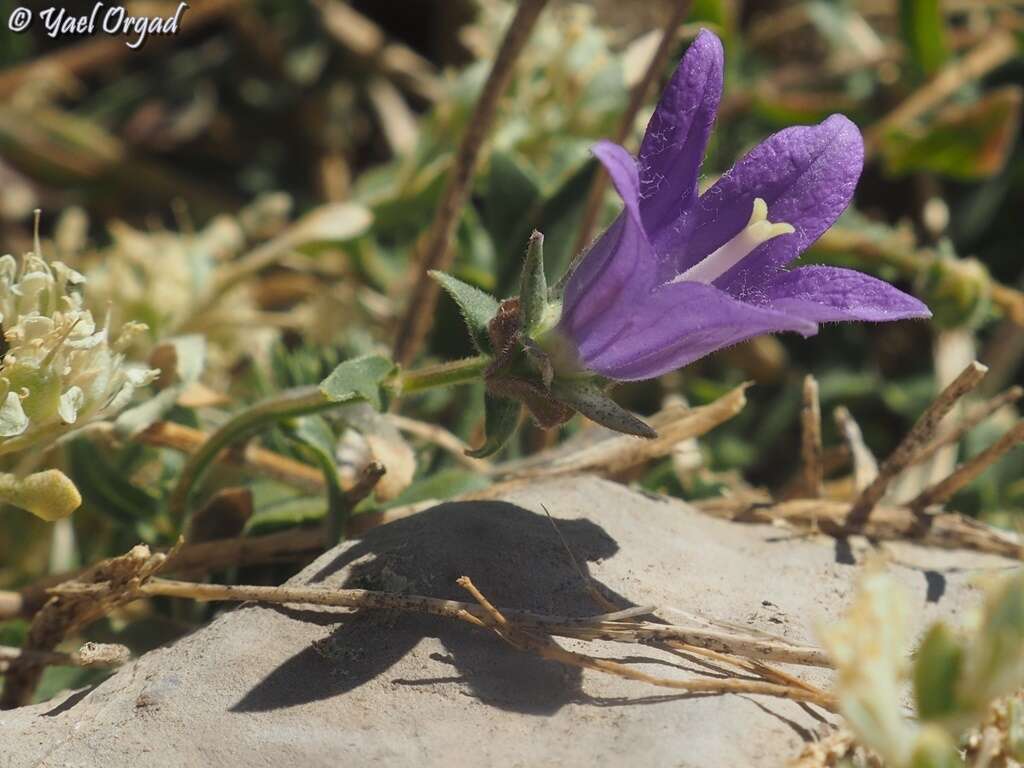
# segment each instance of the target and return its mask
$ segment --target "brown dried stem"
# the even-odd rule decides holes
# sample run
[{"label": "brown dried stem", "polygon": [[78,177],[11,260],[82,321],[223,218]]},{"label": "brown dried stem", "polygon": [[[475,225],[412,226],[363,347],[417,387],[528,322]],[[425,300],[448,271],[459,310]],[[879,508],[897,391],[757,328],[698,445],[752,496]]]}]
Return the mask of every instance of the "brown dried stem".
[{"label": "brown dried stem", "polygon": [[[249,443],[242,451],[224,451],[216,461],[243,466],[259,474],[312,493],[324,492],[325,484],[323,473],[313,466]],[[169,448],[187,454],[194,454],[207,440],[209,435],[203,431],[173,422],[161,421],[155,423],[134,437],[136,441],[152,446]]]},{"label": "brown dried stem", "polygon": [[[633,88],[628,105],[619,123],[614,140],[617,144],[623,144],[629,134],[653,84],[664,68],[677,36],[677,30],[687,16],[691,4],[690,0],[674,0],[672,10],[666,22],[657,48],[642,78]],[[572,253],[579,254],[590,244],[597,221],[608,180],[607,174],[599,168],[592,183],[585,205],[579,232]]]},{"label": "brown dried stem", "polygon": [[1019,400],[1024,394],[1024,387],[1014,386],[972,409],[963,419],[952,428],[940,434],[920,449],[915,456],[912,463],[917,464],[925,462],[945,447],[959,442],[962,437],[1000,409]]},{"label": "brown dried stem", "polygon": [[503,39],[481,94],[467,123],[442,195],[434,222],[421,255],[416,261],[412,295],[401,320],[394,348],[394,360],[401,365],[408,365],[418,352],[429,330],[438,296],[439,287],[428,275],[430,270],[449,270],[454,257],[450,244],[462,209],[468,198],[471,183],[483,143],[494,119],[499,101],[511,81],[515,65],[541,12],[549,0],[521,0]]},{"label": "brown dried stem", "polygon": [[878,477],[878,466],[876,458],[864,441],[860,427],[845,406],[838,406],[833,413],[835,422],[839,429],[848,448],[853,465],[854,487],[857,492],[861,492],[866,488]]},{"label": "brown dried stem", "polygon": [[723,694],[733,693],[760,694],[817,704],[834,711],[838,708],[834,697],[819,691],[809,690],[805,687],[739,679],[675,679],[651,675],[617,661],[599,658],[565,649],[555,643],[551,637],[513,624],[483,596],[468,577],[462,576],[457,582],[477,600],[486,617],[485,622],[500,637],[514,647],[569,666],[593,670],[644,683],[694,693]]},{"label": "brown dried stem", "polygon": [[884,461],[875,480],[861,493],[850,510],[848,527],[853,530],[861,528],[868,520],[874,507],[882,498],[890,482],[912,462],[922,446],[932,439],[939,424],[959,400],[978,385],[987,371],[987,367],[975,361],[970,364],[951,384],[947,386],[929,406],[897,447]]},{"label": "brown dried stem", "polygon": [[[880,541],[916,540],[923,545],[946,549],[965,549],[1019,560],[1024,552],[1024,544],[1019,536],[955,513],[944,513],[929,517],[929,526],[921,527],[919,515],[907,507],[893,507],[879,505],[859,532],[870,539]],[[835,537],[844,537],[850,533],[847,524],[851,505],[845,501],[797,499],[775,503],[754,503],[728,498],[720,498],[695,502],[695,506],[705,513],[737,522],[770,524],[781,523]]]},{"label": "brown dried stem", "polygon": [[6,669],[10,663],[24,659],[50,666],[65,666],[87,668],[113,668],[126,663],[130,657],[130,652],[127,647],[117,644],[90,643],[86,643],[77,651],[69,653],[53,651],[27,650],[22,648],[0,646],[0,669]]},{"label": "brown dried stem", "polygon": [[[548,634],[583,640],[601,639],[616,642],[678,641],[691,645],[753,659],[812,666],[829,666],[827,654],[819,648],[794,645],[782,640],[748,636],[712,629],[687,627],[626,619],[604,615],[582,618],[544,616],[525,611],[501,608],[496,610],[509,622]],[[139,587],[138,596],[166,596],[205,601],[251,601],[345,607],[356,609],[394,610],[461,619],[465,613],[485,623],[494,619],[486,610],[475,604],[424,596],[398,594],[356,589],[334,589],[322,587],[280,587],[204,584],[155,579]]]},{"label": "brown dried stem", "polygon": [[823,483],[821,416],[818,384],[813,375],[808,374],[804,380],[802,393],[803,403],[801,414],[802,438],[801,445],[803,486],[805,495],[815,499],[822,495]]},{"label": "brown dried stem", "polygon": [[166,558],[163,554],[152,555],[147,547],[141,545],[132,549],[128,554],[103,561],[82,573],[77,580],[64,585],[65,591],[52,597],[35,616],[30,626],[23,647],[25,654],[10,661],[0,702],[0,709],[10,709],[30,703],[46,663],[37,655],[52,652],[67,635],[103,617],[113,609],[136,598],[139,588],[164,565]]},{"label": "brown dried stem", "polygon": [[659,434],[655,439],[640,440],[628,435],[608,438],[569,453],[552,456],[545,453],[531,459],[526,463],[516,463],[506,466],[498,465],[495,469],[496,474],[506,474],[516,478],[535,478],[587,472],[595,472],[606,475],[617,475],[653,459],[668,455],[678,443],[704,434],[736,415],[746,404],[745,390],[750,385],[742,384],[708,405],[690,409],[676,405],[665,409],[650,420]]},{"label": "brown dried stem", "polygon": [[925,489],[909,503],[910,508],[920,511],[932,505],[945,503],[958,491],[974,480],[1006,453],[1024,440],[1024,421],[1019,421],[998,440],[975,457],[964,463],[943,480]]}]

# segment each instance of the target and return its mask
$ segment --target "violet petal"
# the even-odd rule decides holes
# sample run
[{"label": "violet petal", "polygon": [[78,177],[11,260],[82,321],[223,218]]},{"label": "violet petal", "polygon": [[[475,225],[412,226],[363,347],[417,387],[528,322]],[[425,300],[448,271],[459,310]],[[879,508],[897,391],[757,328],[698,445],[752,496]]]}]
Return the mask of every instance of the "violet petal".
[{"label": "violet petal", "polygon": [[661,286],[638,302],[618,309],[603,321],[603,325],[617,327],[617,333],[599,339],[589,336],[574,336],[578,343],[581,360],[590,369],[615,380],[641,380],[655,377],[686,365],[716,350],[765,333],[795,331],[807,336],[816,333],[817,327],[813,322],[767,308],[742,303],[711,285],[693,282],[679,282]]},{"label": "violet petal", "polygon": [[650,290],[654,283],[654,254],[637,220],[627,211],[623,211],[588,252],[569,278],[564,289],[562,315],[559,325],[563,332],[575,340],[586,338],[604,338],[617,329],[617,317],[624,313],[628,314],[635,305],[636,298]]},{"label": "violet petal", "polygon": [[653,241],[657,241],[661,232],[672,225],[696,203],[698,175],[723,89],[724,54],[720,40],[708,30],[702,30],[687,51],[664,91],[646,129],[639,153],[641,204],[644,226]]},{"label": "violet petal", "polygon": [[809,266],[782,273],[767,286],[765,291],[769,298],[768,305],[772,308],[816,322],[849,321],[889,321],[910,318],[927,318],[932,314],[922,302],[883,281],[857,271],[833,267]]},{"label": "violet petal", "polygon": [[716,285],[739,297],[757,289],[766,275],[784,266],[814,242],[838,217],[849,204],[863,165],[863,140],[857,127],[843,115],[833,115],[817,126],[800,126],[785,129],[771,136],[751,151],[701,197],[695,212],[696,219],[689,241],[676,251],[682,255],[677,267],[681,273],[727,242],[747,225],[755,198],[764,198],[768,207],[768,219],[773,222],[787,222],[795,228],[794,233],[777,237],[756,248],[742,261],[715,281]]}]

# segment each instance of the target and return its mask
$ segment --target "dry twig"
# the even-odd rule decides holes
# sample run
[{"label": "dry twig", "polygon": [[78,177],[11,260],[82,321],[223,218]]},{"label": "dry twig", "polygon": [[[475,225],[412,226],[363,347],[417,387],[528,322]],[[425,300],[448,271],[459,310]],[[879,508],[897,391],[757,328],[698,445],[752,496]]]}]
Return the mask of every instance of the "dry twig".
[{"label": "dry twig", "polygon": [[[601,640],[630,643],[645,643],[653,641],[676,641],[716,651],[759,660],[810,666],[830,666],[827,654],[819,648],[795,645],[780,639],[744,635],[715,629],[696,628],[619,618],[619,613],[580,618],[539,615],[525,611],[501,609],[501,614],[515,624],[551,635],[583,640]],[[205,584],[155,579],[138,587],[137,596],[165,596],[207,601],[251,601],[345,607],[356,609],[396,610],[465,620],[465,613],[485,622],[488,617],[484,609],[470,603],[416,595],[399,594],[357,589],[334,589],[322,587],[277,587]]]},{"label": "dry twig", "polygon": [[946,502],[958,491],[974,480],[1006,453],[1024,440],[1024,421],[1019,421],[998,440],[979,454],[963,464],[947,477],[939,482],[925,489],[907,505],[912,509],[921,511],[930,506]]},{"label": "dry twig", "polygon": [[528,463],[517,463],[504,467],[500,465],[495,468],[495,474],[506,474],[515,478],[535,478],[589,472],[610,475],[620,474],[645,462],[668,455],[678,443],[704,434],[736,415],[746,404],[745,391],[748,385],[744,383],[710,404],[692,409],[675,406],[665,409],[649,420],[658,432],[656,439],[639,440],[631,436],[615,436],[564,455],[551,456],[546,452],[530,459]]},{"label": "dry twig", "polygon": [[[946,549],[964,549],[1018,559],[1024,554],[1024,544],[1018,536],[955,513],[944,513],[931,516],[927,528],[921,526],[919,516],[907,507],[878,506],[859,532],[870,539],[880,541],[897,541],[913,539],[924,545]],[[729,498],[718,498],[696,502],[695,506],[703,512],[737,522],[769,524],[783,522],[803,529],[820,532],[829,536],[842,537],[849,534],[847,523],[851,506],[848,502],[819,499],[797,499],[774,503],[755,503]]]},{"label": "dry twig", "polygon": [[917,463],[923,463],[947,446],[957,443],[970,431],[980,424],[997,411],[1007,405],[1014,403],[1024,395],[1024,388],[1017,386],[1013,386],[1000,394],[975,407],[958,423],[950,429],[940,434],[920,449],[915,458]]},{"label": "dry twig", "polygon": [[841,433],[848,448],[853,465],[854,486],[857,493],[861,492],[871,484],[878,476],[878,465],[874,455],[864,441],[860,427],[847,409],[843,406],[838,406],[834,411],[834,419]]},{"label": "dry twig", "polygon": [[894,451],[884,461],[875,480],[863,491],[851,507],[848,526],[852,531],[861,528],[868,520],[874,507],[881,499],[893,479],[908,466],[916,462],[921,450],[932,438],[940,422],[960,399],[978,385],[988,370],[985,366],[975,361],[968,366],[928,407]]},{"label": "dry twig", "polygon": [[808,690],[804,687],[740,679],[676,679],[651,675],[617,661],[599,658],[565,649],[555,643],[549,635],[540,634],[512,623],[482,595],[469,578],[464,576],[456,581],[471,594],[483,610],[483,617],[474,614],[471,623],[478,625],[482,622],[508,643],[521,650],[534,653],[543,658],[556,661],[569,666],[593,670],[652,685],[695,693],[725,694],[730,693],[760,694],[817,704],[834,711],[838,708],[834,697],[820,692]]},{"label": "dry twig", "polygon": [[[669,18],[666,21],[658,46],[642,78],[633,88],[628,105],[620,120],[614,140],[617,144],[623,144],[632,129],[638,113],[643,106],[652,85],[664,67],[676,38],[678,29],[687,16],[691,4],[689,0],[674,0]],[[608,180],[607,174],[602,169],[598,169],[590,189],[585,205],[579,232],[572,253],[579,254],[590,244],[597,221]]]},{"label": "dry twig", "polygon": [[64,591],[51,598],[34,617],[23,646],[25,654],[10,661],[0,701],[0,709],[10,709],[30,702],[46,663],[39,660],[38,654],[52,652],[67,635],[97,620],[118,606],[136,599],[138,589],[164,565],[166,558],[163,554],[152,555],[147,547],[139,545],[125,555],[102,561],[81,574],[77,580],[64,585]]},{"label": "dry twig", "polygon": [[506,32],[480,96],[468,121],[439,204],[434,222],[421,255],[414,266],[413,291],[400,324],[394,347],[394,360],[401,365],[408,365],[418,352],[432,323],[439,287],[428,275],[429,270],[449,270],[454,256],[450,246],[460,213],[468,197],[473,176],[482,146],[495,116],[500,98],[510,83],[515,65],[539,15],[549,0],[521,0]]},{"label": "dry twig", "polygon": [[823,483],[821,417],[818,382],[808,373],[803,382],[803,405],[801,413],[802,437],[801,447],[802,459],[802,473],[805,496],[816,498],[821,496]]},{"label": "dry twig", "polygon": [[105,644],[88,642],[77,651],[69,653],[50,651],[42,651],[4,646],[0,646],[0,671],[5,671],[11,662],[25,659],[50,666],[65,666],[87,668],[110,668],[120,666],[129,661],[130,653],[127,647],[117,644]]}]

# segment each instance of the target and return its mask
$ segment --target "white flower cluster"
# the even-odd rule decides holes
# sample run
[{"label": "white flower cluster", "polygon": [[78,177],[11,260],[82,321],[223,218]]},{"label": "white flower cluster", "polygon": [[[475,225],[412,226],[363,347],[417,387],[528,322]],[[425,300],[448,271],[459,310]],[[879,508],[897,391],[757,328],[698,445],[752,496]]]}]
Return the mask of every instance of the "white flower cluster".
[{"label": "white flower cluster", "polygon": [[0,256],[0,327],[3,331],[0,370],[0,455],[31,447],[43,447],[61,435],[98,418],[112,415],[129,401],[136,388],[149,383],[158,375],[158,371],[125,363],[123,352],[132,335],[145,328],[137,323],[123,327],[117,341],[112,343],[107,326],[98,328],[76,287],[86,282],[82,275],[60,262],[47,263],[38,253],[29,253],[19,262],[10,255]]}]

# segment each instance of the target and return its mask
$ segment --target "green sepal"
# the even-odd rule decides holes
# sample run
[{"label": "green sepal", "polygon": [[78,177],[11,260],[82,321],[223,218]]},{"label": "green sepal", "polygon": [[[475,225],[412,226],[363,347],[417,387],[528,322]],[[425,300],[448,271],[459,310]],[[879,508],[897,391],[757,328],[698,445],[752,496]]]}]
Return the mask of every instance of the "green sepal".
[{"label": "green sepal", "polygon": [[484,458],[492,455],[502,448],[514,433],[518,426],[522,409],[520,402],[485,394],[485,422],[486,438],[482,446],[476,449],[469,449],[465,451],[466,455],[475,458]]},{"label": "green sepal", "polygon": [[488,325],[498,312],[499,302],[489,294],[446,273],[432,269],[429,274],[451,297],[458,305],[474,345],[481,352],[487,354],[493,353],[488,332]]},{"label": "green sepal", "polygon": [[953,633],[944,624],[936,624],[928,631],[917,652],[913,670],[913,686],[917,712],[921,720],[937,720],[954,713],[957,708],[956,689],[962,666],[963,649]]},{"label": "green sepal", "polygon": [[394,369],[394,363],[381,355],[367,355],[340,363],[321,383],[319,389],[330,402],[340,403],[363,398],[378,411],[383,410],[383,383]]},{"label": "green sepal", "polygon": [[544,267],[543,251],[544,235],[535,229],[529,238],[527,252],[522,274],[519,301],[519,308],[522,330],[527,335],[533,334],[543,318],[547,304],[548,290]]},{"label": "green sepal", "polygon": [[555,380],[550,391],[554,397],[595,422],[615,431],[649,439],[657,438],[657,432],[647,424],[624,409],[608,396],[603,388],[591,380],[577,379],[579,380]]}]

